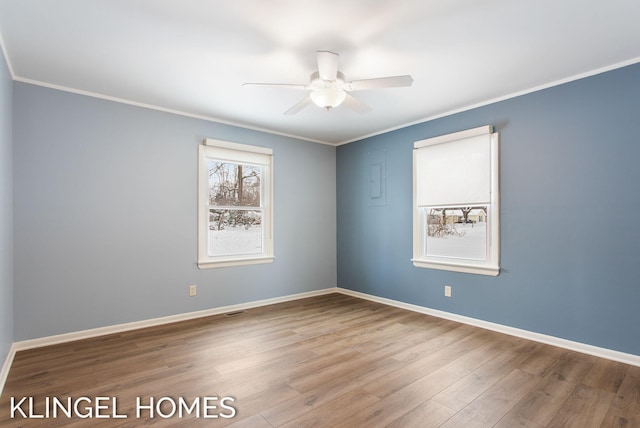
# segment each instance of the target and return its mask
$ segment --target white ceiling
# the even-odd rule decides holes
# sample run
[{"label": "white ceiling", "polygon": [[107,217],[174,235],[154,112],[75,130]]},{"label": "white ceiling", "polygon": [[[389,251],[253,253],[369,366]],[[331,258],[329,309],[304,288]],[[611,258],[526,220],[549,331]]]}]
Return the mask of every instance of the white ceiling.
[{"label": "white ceiling", "polygon": [[[338,144],[553,84],[640,61],[640,0],[631,0],[164,0],[0,0],[0,32],[13,79],[89,94],[331,144]],[[329,50],[340,54],[339,67],[349,81],[411,73],[414,86],[353,93],[373,110],[361,115],[341,106],[328,112],[311,105],[293,117],[282,114],[306,95],[293,89],[242,87],[245,82],[308,83],[309,75],[316,70],[316,50]]]}]

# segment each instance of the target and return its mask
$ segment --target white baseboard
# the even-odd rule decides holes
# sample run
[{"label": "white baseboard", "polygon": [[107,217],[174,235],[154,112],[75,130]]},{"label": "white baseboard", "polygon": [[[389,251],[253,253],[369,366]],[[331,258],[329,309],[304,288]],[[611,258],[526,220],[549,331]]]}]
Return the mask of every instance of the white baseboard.
[{"label": "white baseboard", "polygon": [[337,292],[347,295],[372,301],[379,303],[458,322],[534,341],[602,358],[640,367],[640,356],[599,347],[520,329],[451,313],[380,297],[342,288],[338,288]]},{"label": "white baseboard", "polygon": [[338,292],[343,294],[375,302],[466,324],[570,350],[640,367],[640,356],[598,347],[490,322],[380,297],[342,288],[333,287],[325,289],[261,300],[181,314],[122,324],[21,341],[13,343],[0,371],[0,395],[3,389],[16,352],[20,351],[78,340],[154,326],[254,308]]},{"label": "white baseboard", "polygon": [[16,351],[15,347],[15,343],[13,343],[10,348],[3,364],[0,370],[0,395],[1,395],[9,373]]},{"label": "white baseboard", "polygon": [[243,310],[305,298],[333,293],[337,292],[337,287],[324,289],[273,298],[261,300],[191,312],[139,321],[91,329],[39,338],[15,342],[15,351],[19,351],[89,338],[155,326],[198,318]]},{"label": "white baseboard", "polygon": [[53,345],[67,342],[117,333],[192,319],[244,310],[311,297],[334,293],[339,290],[335,287],[324,289],[273,298],[220,307],[204,310],[139,321],[56,335],[21,341],[13,343],[11,347],[0,372],[0,395],[5,385],[15,355],[18,351]]}]

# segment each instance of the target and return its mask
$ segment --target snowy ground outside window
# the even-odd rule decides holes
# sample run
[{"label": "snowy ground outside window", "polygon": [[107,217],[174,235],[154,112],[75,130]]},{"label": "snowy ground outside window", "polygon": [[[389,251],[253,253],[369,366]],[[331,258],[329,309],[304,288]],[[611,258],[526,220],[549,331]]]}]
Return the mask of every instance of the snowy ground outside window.
[{"label": "snowy ground outside window", "polygon": [[430,256],[454,258],[477,260],[486,260],[487,229],[486,223],[455,224],[448,227],[454,227],[455,233],[450,234],[439,237],[427,236],[426,241],[426,255]]},{"label": "snowy ground outside window", "polygon": [[247,227],[241,225],[237,226],[227,226],[221,230],[209,230],[209,256],[239,255],[246,254],[258,254],[262,253],[262,229],[261,225],[252,225]]}]

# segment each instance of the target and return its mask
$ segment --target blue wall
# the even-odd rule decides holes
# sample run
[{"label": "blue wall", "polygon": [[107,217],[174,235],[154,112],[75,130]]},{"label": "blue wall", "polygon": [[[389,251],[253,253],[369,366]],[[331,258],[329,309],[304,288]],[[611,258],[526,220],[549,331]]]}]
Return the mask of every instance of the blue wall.
[{"label": "blue wall", "polygon": [[[338,281],[339,287],[624,352],[640,355],[640,283],[636,270],[640,265],[640,139],[638,129],[640,114],[640,64],[627,67],[341,146],[337,150]],[[500,136],[501,234],[501,274],[493,277],[417,268],[410,262],[412,255],[412,146],[414,141],[487,124],[494,125]],[[386,151],[387,206],[368,206],[368,152]],[[444,284],[453,286],[453,298],[444,298]]]},{"label": "blue wall", "polygon": [[4,362],[13,341],[13,222],[12,157],[12,101],[13,83],[4,56],[0,53],[0,368]]},{"label": "blue wall", "polygon": [[[15,82],[14,89],[14,114],[15,314],[15,337],[17,341],[288,295],[336,286],[336,244],[335,147],[288,138]],[[206,137],[274,148],[275,260],[272,264],[204,270],[196,268],[197,196],[197,147]],[[198,285],[198,296],[188,297],[188,284]]]}]

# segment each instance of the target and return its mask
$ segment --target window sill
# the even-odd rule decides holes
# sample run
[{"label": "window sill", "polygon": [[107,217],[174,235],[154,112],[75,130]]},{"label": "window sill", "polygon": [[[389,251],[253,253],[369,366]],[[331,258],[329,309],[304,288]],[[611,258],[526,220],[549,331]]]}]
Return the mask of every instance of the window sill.
[{"label": "window sill", "polygon": [[259,256],[261,257],[249,258],[238,258],[234,259],[230,258],[225,259],[213,260],[198,261],[198,269],[203,269],[218,268],[227,267],[260,264],[272,263],[275,257],[271,256]]},{"label": "window sill", "polygon": [[434,261],[421,259],[412,259],[413,265],[420,268],[426,268],[444,270],[467,273],[478,274],[492,276],[498,276],[500,272],[500,266],[495,266],[472,264],[473,263],[466,264],[447,262]]}]

